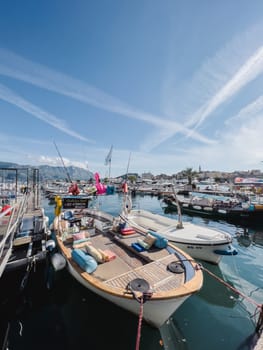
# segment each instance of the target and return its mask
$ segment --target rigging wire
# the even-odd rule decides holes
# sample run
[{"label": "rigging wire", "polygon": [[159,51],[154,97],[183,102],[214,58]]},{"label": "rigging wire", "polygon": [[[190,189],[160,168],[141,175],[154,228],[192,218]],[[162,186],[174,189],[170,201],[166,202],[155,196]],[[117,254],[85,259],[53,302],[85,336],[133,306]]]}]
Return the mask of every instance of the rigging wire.
[{"label": "rigging wire", "polygon": [[54,140],[53,142],[60,158],[64,169],[66,173],[68,179],[70,183],[74,183],[73,182],[65,165],[63,159],[57,146]]}]

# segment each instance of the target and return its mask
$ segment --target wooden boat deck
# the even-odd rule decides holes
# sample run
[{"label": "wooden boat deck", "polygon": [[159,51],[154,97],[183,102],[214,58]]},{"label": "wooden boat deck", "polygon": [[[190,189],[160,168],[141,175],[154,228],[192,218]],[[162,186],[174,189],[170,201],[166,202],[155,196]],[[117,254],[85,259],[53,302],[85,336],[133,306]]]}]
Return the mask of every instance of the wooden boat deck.
[{"label": "wooden boat deck", "polygon": [[[167,269],[168,264],[174,261],[179,261],[176,255],[172,254],[166,249],[162,249],[152,248],[148,251],[138,252],[130,245],[142,237],[141,233],[137,233],[127,236],[123,236],[112,231],[105,231],[105,232],[93,235],[90,237],[89,244],[92,244],[95,248],[104,250],[106,249],[112,251],[116,255],[115,259],[103,263],[99,263],[96,269],[91,275],[111,287],[125,289],[128,283],[137,278],[145,279],[150,285],[152,290],[156,292],[167,291],[177,287],[184,283],[184,274],[177,274],[172,272]],[[68,255],[73,248],[71,239],[63,243],[69,250]]]},{"label": "wooden boat deck", "polygon": [[172,289],[177,288],[184,282],[183,278],[185,274],[177,274],[175,279],[175,274],[167,270],[167,265],[176,260],[175,255],[171,254],[163,258],[137,268],[132,271],[129,271],[123,274],[108,280],[104,282],[112,287],[125,288],[128,283],[137,278],[145,279],[150,285],[152,290],[156,292],[163,291],[167,291]]}]

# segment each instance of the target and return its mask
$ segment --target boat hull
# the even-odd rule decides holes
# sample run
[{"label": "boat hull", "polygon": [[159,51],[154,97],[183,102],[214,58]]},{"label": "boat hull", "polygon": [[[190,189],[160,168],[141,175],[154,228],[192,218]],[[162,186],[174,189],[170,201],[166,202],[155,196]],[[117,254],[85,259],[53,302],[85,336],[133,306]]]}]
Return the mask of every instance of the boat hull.
[{"label": "boat hull", "polygon": [[[186,299],[201,289],[203,282],[203,275],[199,265],[188,254],[171,244],[167,244],[165,248],[155,248],[139,252],[131,245],[139,239],[146,236],[137,231],[132,235],[126,236],[115,230],[113,224],[114,218],[102,212],[93,209],[84,211],[74,211],[75,220],[77,216],[84,226],[90,224],[89,216],[93,218],[94,228],[81,228],[81,233],[88,232],[88,238],[84,239],[82,250],[75,247],[72,233],[65,234],[67,223],[67,216],[63,213],[54,219],[53,226],[58,248],[61,254],[65,258],[67,269],[72,276],[87,289],[120,307],[138,316],[142,316],[145,321],[155,328],[160,328],[176,311]],[[111,257],[105,261],[92,261],[92,256],[98,258],[98,254],[92,255],[97,248],[100,252],[109,253]],[[179,266],[181,270],[172,271],[171,266]],[[143,316],[141,305],[141,298],[143,298]]]},{"label": "boat hull", "polygon": [[[143,305],[143,319],[150,325],[155,328],[160,328],[184,302],[192,294],[187,294],[181,297],[169,299],[150,300],[146,301]],[[80,275],[78,271],[68,262],[67,264],[67,268],[70,274],[80,283],[85,287],[96,294],[122,308],[138,316],[140,312],[140,303],[136,299],[132,299],[129,297],[121,296],[117,296],[109,293],[97,288]]]},{"label": "boat hull", "polygon": [[236,249],[232,247],[232,245],[227,242],[222,244],[214,245],[208,245],[183,243],[175,241],[172,237],[170,240],[172,242],[178,247],[183,250],[194,258],[200,260],[204,260],[213,264],[219,264],[223,256],[232,255],[236,255],[237,253]]},{"label": "boat hull", "polygon": [[[231,207],[233,208],[225,207],[218,208],[199,205],[194,205],[190,203],[186,202],[180,202],[180,207],[181,213],[189,215],[196,215],[217,220],[223,220],[231,223],[244,225],[249,224],[249,225],[258,224],[262,222],[263,218],[263,208],[257,208],[256,206],[249,208],[242,208],[241,206]],[[171,209],[177,212],[177,206],[176,202],[170,200],[166,200],[167,208]]]},{"label": "boat hull", "polygon": [[148,229],[157,231],[164,237],[191,256],[195,259],[202,260],[215,264],[219,264],[224,255],[237,255],[237,250],[231,245],[232,239],[230,234],[206,227],[204,227],[187,222],[182,224],[181,228],[177,227],[178,223],[176,220],[157,214],[142,210],[131,210],[129,214],[125,218],[127,224],[138,229],[139,227],[146,232]]}]

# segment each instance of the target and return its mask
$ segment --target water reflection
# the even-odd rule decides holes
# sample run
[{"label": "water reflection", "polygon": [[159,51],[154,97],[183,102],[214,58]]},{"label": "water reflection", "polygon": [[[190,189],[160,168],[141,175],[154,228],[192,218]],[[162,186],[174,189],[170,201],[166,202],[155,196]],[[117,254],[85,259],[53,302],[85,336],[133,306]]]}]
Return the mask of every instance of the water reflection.
[{"label": "water reflection", "polygon": [[237,229],[237,230],[235,238],[236,238],[239,244],[245,247],[249,247],[250,245],[254,245],[262,248],[263,246],[263,230],[257,230],[249,228],[243,227],[241,227]]},{"label": "water reflection", "polygon": [[176,349],[177,350],[189,350],[189,348],[186,340],[179,326],[176,321],[172,318],[170,318],[160,329],[160,333],[162,338],[163,344],[165,350],[172,350]]},{"label": "water reflection", "polygon": [[[210,263],[203,262],[202,264],[204,268],[204,283],[202,289],[199,291],[198,296],[208,303],[213,305],[224,306],[222,307],[233,308],[237,301],[238,297],[232,290],[227,287],[227,285],[234,287],[233,283],[229,280],[224,277],[222,272],[220,266],[216,265],[208,264]],[[220,280],[221,280],[227,284],[223,284]],[[210,272],[211,274],[207,273]]]}]

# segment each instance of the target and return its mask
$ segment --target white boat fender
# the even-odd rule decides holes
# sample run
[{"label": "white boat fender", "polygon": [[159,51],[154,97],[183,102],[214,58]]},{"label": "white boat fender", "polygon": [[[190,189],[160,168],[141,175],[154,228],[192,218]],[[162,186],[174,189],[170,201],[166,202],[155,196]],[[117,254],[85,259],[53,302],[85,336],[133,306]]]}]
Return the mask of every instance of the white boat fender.
[{"label": "white boat fender", "polygon": [[52,239],[51,239],[47,241],[46,244],[46,248],[49,252],[53,250],[56,246],[56,244],[54,240]]},{"label": "white boat fender", "polygon": [[175,273],[179,274],[184,272],[184,268],[182,264],[180,262],[176,261],[173,261],[167,265],[167,269],[172,272]]},{"label": "white boat fender", "polygon": [[56,253],[51,256],[51,263],[55,271],[58,271],[64,269],[66,265],[66,260],[60,253]]},{"label": "white boat fender", "polygon": [[46,233],[47,236],[50,237],[52,233],[50,229],[48,229]]},{"label": "white boat fender", "polygon": [[229,244],[228,249],[222,250],[218,249],[220,250],[214,250],[214,254],[215,253],[219,255],[230,255],[228,256],[237,255],[238,253],[238,252],[231,244],[230,246]]},{"label": "white boat fender", "polygon": [[48,216],[44,216],[44,222],[46,226],[46,228],[49,224],[49,217]]}]

